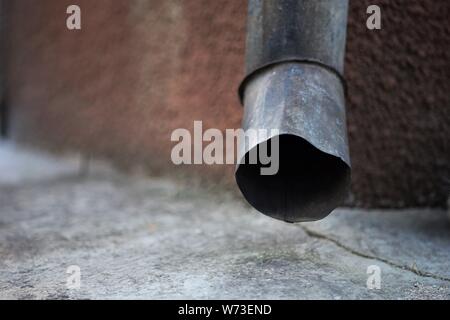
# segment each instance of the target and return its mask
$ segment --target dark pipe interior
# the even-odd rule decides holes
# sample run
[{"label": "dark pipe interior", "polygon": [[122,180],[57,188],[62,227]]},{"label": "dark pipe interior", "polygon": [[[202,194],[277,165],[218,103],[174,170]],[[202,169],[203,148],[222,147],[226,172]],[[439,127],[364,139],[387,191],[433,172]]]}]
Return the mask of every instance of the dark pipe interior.
[{"label": "dark pipe interior", "polygon": [[340,205],[345,198],[350,177],[350,169],[341,159],[321,151],[302,138],[294,135],[280,135],[279,140],[279,169],[276,175],[260,175],[261,164],[248,164],[248,157],[245,164],[240,164],[236,173],[237,183],[243,194],[249,203],[258,210],[271,217],[289,222],[295,222],[317,220],[322,218],[329,214],[336,206]]}]

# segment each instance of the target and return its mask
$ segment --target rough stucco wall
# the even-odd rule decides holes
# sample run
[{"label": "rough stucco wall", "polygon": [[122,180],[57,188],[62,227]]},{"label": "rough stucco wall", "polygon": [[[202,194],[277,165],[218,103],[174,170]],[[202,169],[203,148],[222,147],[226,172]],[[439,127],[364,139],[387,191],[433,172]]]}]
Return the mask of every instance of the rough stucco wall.
[{"label": "rough stucco wall", "polygon": [[[450,192],[450,91],[450,28],[449,17],[450,2],[445,0],[412,1],[404,0],[379,0],[375,1],[351,1],[346,77],[348,81],[348,119],[354,180],[353,187],[356,198],[356,204],[384,206],[412,206],[443,205]],[[365,27],[365,8],[376,2],[382,9],[382,30],[369,32]]]},{"label": "rough stucco wall", "polygon": [[6,57],[5,34],[6,36],[5,29],[5,11],[3,7],[3,0],[0,0],[0,137],[3,137],[6,133],[7,127],[6,123],[7,117],[6,113],[5,96],[5,71]]},{"label": "rough stucco wall", "polygon": [[[142,164],[154,172],[171,172],[176,174],[199,175],[233,186],[233,166],[191,166],[175,167],[170,161],[170,132],[179,127],[192,129],[194,120],[203,120],[204,127],[235,128],[240,126],[241,113],[236,90],[243,73],[246,3],[242,1],[211,0],[139,0],[121,1],[107,0],[47,1],[16,0],[8,2],[8,105],[10,109],[10,136],[17,141],[46,146],[54,150],[82,150],[86,153],[112,158],[122,165]],[[405,0],[379,0],[383,15],[383,30],[371,32],[365,28],[367,6],[373,1],[351,1],[346,69],[348,84],[348,120],[353,172],[353,196],[355,204],[363,206],[396,206],[443,205],[449,186],[445,179],[450,177],[450,134],[449,53],[447,49],[450,40],[449,5],[447,0],[414,2]],[[75,2],[82,7],[82,31],[72,32],[65,28],[65,8]]]},{"label": "rough stucco wall", "polygon": [[[171,133],[175,128],[192,128],[194,120],[203,120],[205,127],[238,127],[242,115],[236,92],[236,86],[241,77],[245,11],[240,6],[224,1],[145,1],[141,0],[127,1],[76,1],[82,9],[82,30],[74,32],[65,28],[66,7],[74,1],[45,1],[39,6],[32,1],[15,1],[10,11],[10,21],[27,21],[22,25],[11,24],[10,40],[12,60],[10,66],[10,93],[13,112],[11,134],[14,139],[60,148],[81,149],[93,154],[116,158],[120,164],[144,163],[154,170],[175,167],[170,163]],[[219,177],[223,175],[222,168],[179,167],[180,174],[186,171],[205,171]],[[228,17],[234,17],[242,23],[233,23]]]}]

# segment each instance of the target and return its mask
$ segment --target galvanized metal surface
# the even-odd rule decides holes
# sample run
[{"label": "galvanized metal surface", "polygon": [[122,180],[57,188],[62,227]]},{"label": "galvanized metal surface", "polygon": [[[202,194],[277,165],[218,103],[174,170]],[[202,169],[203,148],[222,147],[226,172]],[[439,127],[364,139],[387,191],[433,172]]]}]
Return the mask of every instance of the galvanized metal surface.
[{"label": "galvanized metal surface", "polygon": [[[350,178],[350,165],[345,122],[344,94],[340,79],[327,70],[317,66],[298,63],[287,63],[276,65],[259,73],[246,87],[243,126],[244,130],[267,128],[280,130],[279,172],[275,175],[260,175],[261,164],[240,164],[236,173],[237,182],[246,199],[258,210],[275,218],[291,222],[317,220],[324,217],[341,203],[347,194]],[[247,150],[255,148],[265,140],[258,139]],[[244,162],[242,157],[239,163]]]},{"label": "galvanized metal surface", "polygon": [[[236,180],[245,198],[258,210],[274,218],[290,222],[310,221],[323,218],[341,204],[347,194],[350,183],[350,163],[346,130],[344,86],[342,78],[345,42],[348,0],[275,0],[250,0],[247,45],[247,76],[240,88],[245,110],[242,128],[246,130],[279,129],[279,172],[274,175],[261,175],[262,164],[250,164],[244,161],[249,155],[242,152],[236,171]],[[261,136],[249,146],[241,145],[240,150],[253,150],[275,138],[271,135],[268,139]]]},{"label": "galvanized metal surface", "polygon": [[[249,0],[248,11],[246,61],[246,75],[250,76],[258,70],[278,62],[292,61],[317,63],[335,72],[339,75],[343,75],[346,34],[346,28],[348,12],[348,0]],[[244,84],[248,77],[247,76],[241,87],[241,95]]]}]

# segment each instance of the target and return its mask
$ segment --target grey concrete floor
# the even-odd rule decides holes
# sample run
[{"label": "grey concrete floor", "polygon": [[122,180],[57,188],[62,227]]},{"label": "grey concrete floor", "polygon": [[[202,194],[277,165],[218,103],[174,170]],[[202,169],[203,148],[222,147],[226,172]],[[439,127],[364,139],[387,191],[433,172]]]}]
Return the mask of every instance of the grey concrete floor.
[{"label": "grey concrete floor", "polygon": [[[88,169],[77,156],[55,158],[44,154],[23,150],[4,142],[0,146],[0,299],[27,299],[197,299],[450,299],[450,224],[443,210],[379,210],[339,209],[319,223],[289,224],[273,220],[258,213],[232,194],[208,190],[168,179],[121,174],[102,164],[91,163]],[[77,265],[80,271],[80,288],[67,287],[68,266]],[[368,266],[376,266],[380,272],[380,289],[368,289]]]}]

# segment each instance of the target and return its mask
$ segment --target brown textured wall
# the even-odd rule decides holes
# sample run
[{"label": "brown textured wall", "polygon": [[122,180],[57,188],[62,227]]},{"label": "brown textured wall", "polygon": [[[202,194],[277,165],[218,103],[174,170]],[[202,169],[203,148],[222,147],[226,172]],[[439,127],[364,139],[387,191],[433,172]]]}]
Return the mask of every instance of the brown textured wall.
[{"label": "brown textured wall", "polygon": [[[193,120],[203,120],[204,127],[238,128],[242,114],[235,91],[243,74],[246,2],[238,0],[132,0],[128,1],[106,0],[41,0],[2,0],[7,2],[8,34],[7,87],[11,137],[18,141],[46,146],[54,150],[77,150],[114,159],[121,165],[143,164],[152,171],[203,176],[233,186],[233,166],[184,166],[175,168],[170,161],[170,132],[179,127],[192,128]],[[353,172],[353,187],[354,203],[363,206],[393,206],[442,205],[448,193],[450,172],[450,132],[449,57],[448,44],[450,40],[449,3],[445,0],[410,1],[406,0],[379,0],[375,1],[351,1],[346,72],[348,83],[348,119]],[[382,6],[383,29],[371,32],[365,28],[366,8],[370,3]],[[65,27],[65,7],[75,3],[82,8],[82,31],[68,31]]]},{"label": "brown textured wall", "polygon": [[5,29],[5,18],[4,20],[5,12],[3,6],[3,0],[0,0],[0,137],[3,137],[6,133],[7,128],[6,127],[6,123],[7,119],[5,103],[5,74],[6,54],[5,56],[6,51],[5,34],[6,36]]},{"label": "brown textured wall", "polygon": [[[356,197],[356,203],[362,205],[393,206],[414,206],[443,205],[450,192],[450,29],[449,17],[450,2],[445,0],[424,0],[420,1],[398,0],[379,0],[375,1],[351,1],[346,77],[349,85],[348,106],[348,119],[354,179],[353,187]],[[364,26],[364,12],[368,4],[378,4],[382,9],[382,30],[369,32]]]}]

